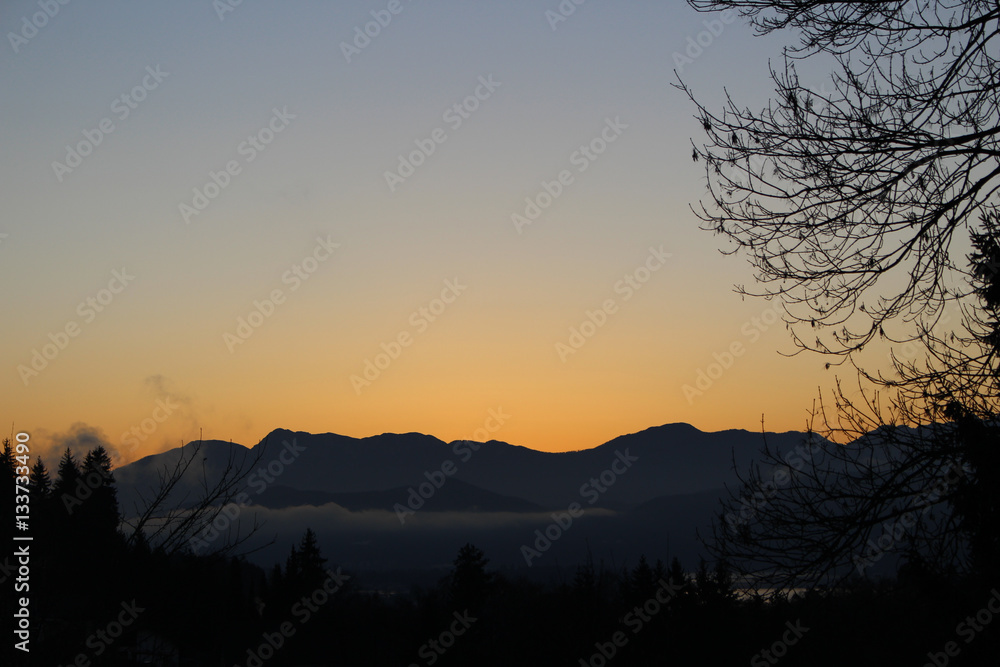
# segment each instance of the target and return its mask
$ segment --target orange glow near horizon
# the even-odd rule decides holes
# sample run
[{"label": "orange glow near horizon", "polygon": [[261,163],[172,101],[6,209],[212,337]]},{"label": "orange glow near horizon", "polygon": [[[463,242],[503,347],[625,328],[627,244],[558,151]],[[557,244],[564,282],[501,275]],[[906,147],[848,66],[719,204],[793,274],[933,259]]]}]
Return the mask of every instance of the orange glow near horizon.
[{"label": "orange glow near horizon", "polygon": [[[496,409],[510,416],[489,437],[545,452],[592,448],[621,435],[676,421],[709,431],[735,428],[778,431],[804,428],[813,397],[835,379],[816,356],[783,357],[791,342],[766,301],[740,300],[732,286],[753,281],[744,257],[725,257],[688,207],[706,196],[702,164],[692,164],[690,142],[704,133],[686,96],[670,86],[673,55],[703,28],[704,17],[683,3],[583,8],[555,33],[536,5],[414,7],[352,62],[345,62],[338,41],[369,14],[361,6],[309,3],[238,9],[221,24],[207,7],[89,7],[71,20],[53,21],[0,71],[6,149],[0,157],[0,176],[7,187],[0,250],[6,320],[0,358],[1,416],[31,434],[37,453],[51,456],[70,442],[106,442],[124,463],[204,436],[253,446],[276,427],[365,437],[386,432],[422,432],[446,440],[474,438]],[[749,103],[767,101],[773,44],[736,23],[683,73],[710,100],[727,86]],[[115,127],[68,172],[56,168],[106,119]],[[110,106],[141,83],[143,100],[124,117]],[[83,36],[95,47],[84,59],[72,51]],[[417,154],[432,136],[444,137],[426,156]],[[112,47],[131,34],[130,57]],[[594,43],[628,44],[628,48],[592,49]],[[114,283],[116,272],[134,276],[124,286]],[[146,66],[163,72],[153,88]],[[249,157],[248,139],[265,143]]]}]

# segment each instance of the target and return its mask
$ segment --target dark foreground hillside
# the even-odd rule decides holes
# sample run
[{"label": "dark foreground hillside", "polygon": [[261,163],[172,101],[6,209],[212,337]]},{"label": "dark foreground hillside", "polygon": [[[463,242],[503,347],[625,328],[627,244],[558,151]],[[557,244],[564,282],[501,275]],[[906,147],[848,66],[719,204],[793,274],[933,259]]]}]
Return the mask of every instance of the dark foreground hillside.
[{"label": "dark foreground hillside", "polygon": [[[144,539],[127,539],[120,530],[115,485],[106,453],[98,448],[81,463],[66,455],[53,481],[37,464],[31,474],[32,530],[27,642],[17,649],[17,635],[8,630],[2,665],[190,665],[194,666],[391,665],[756,665],[978,665],[997,664],[1000,592],[980,582],[936,577],[909,568],[897,580],[769,602],[741,598],[724,563],[683,563],[666,553],[652,553],[627,566],[588,560],[559,566],[548,581],[533,581],[494,570],[487,555],[469,543],[458,550],[442,578],[401,593],[379,590],[326,556],[309,530],[279,564],[267,570],[238,557],[151,548]],[[20,599],[4,594],[1,613],[17,629]],[[14,557],[2,560],[4,586],[24,577]],[[79,494],[80,480],[102,479],[88,494]],[[13,481],[11,457],[4,457],[5,480]]]}]

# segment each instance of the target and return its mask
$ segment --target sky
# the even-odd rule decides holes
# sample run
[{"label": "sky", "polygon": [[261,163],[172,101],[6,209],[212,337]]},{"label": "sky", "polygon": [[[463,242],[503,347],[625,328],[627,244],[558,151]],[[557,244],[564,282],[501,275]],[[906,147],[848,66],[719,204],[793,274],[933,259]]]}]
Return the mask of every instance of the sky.
[{"label": "sky", "polygon": [[767,71],[791,35],[757,37],[741,19],[696,13],[683,2],[472,2],[468,0],[264,3],[257,0],[87,3],[10,0],[0,18],[0,178],[5,212],[0,221],[0,277],[5,318],[0,356],[0,413],[44,454],[73,443],[107,442],[120,464],[200,437],[254,444],[276,428],[364,437],[386,432],[423,432],[445,439],[496,439],[548,452],[582,449],[655,425],[683,421],[707,429],[803,429],[814,400],[836,377],[816,355],[782,356],[794,350],[773,303],[741,298],[732,287],[754,280],[745,257],[722,256],[723,239],[702,230],[690,207],[706,196],[704,167],[691,161],[691,142],[704,140],[692,103],[676,87],[675,69],[701,100],[720,108],[724,89],[740,102],[759,109],[773,89]]}]

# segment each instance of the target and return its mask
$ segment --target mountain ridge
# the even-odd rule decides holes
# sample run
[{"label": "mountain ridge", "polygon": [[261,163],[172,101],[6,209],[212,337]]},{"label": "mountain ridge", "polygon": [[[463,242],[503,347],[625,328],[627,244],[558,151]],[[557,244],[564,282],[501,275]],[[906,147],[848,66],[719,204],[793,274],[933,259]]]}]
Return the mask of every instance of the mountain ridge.
[{"label": "mountain ridge", "polygon": [[[545,452],[500,441],[444,440],[417,432],[380,434],[359,439],[334,433],[316,434],[282,428],[274,429],[253,447],[215,440],[202,442],[202,459],[189,473],[203,480],[216,479],[235,463],[261,465],[260,478],[277,477],[280,484],[294,489],[330,493],[376,492],[387,489],[416,487],[446,467],[445,475],[500,496],[519,499],[543,508],[563,508],[586,495],[598,494],[595,504],[614,510],[629,509],[658,496],[691,493],[719,488],[736,480],[731,466],[748,464],[763,443],[762,434],[736,429],[706,433],[687,423],[671,423],[623,434],[593,448],[560,452]],[[153,474],[165,465],[175,464],[187,447],[199,444],[195,441],[181,447],[152,455],[118,469],[118,478],[128,486],[148,488],[156,481]],[[806,435],[794,432],[765,434],[770,445],[789,450]]]},{"label": "mountain ridge", "polygon": [[[234,467],[243,466],[248,474],[241,489],[247,512],[273,525],[275,544],[257,554],[262,560],[282,558],[307,527],[316,529],[338,560],[346,564],[377,563],[379,568],[422,567],[449,559],[459,546],[471,540],[507,566],[523,562],[520,545],[535,543],[537,530],[550,530],[554,515],[563,517],[576,505],[573,523],[546,562],[554,564],[562,557],[579,560],[592,550],[602,557],[675,552],[693,558],[699,549],[695,531],[707,529],[725,489],[738,483],[733,465],[745,470],[764,444],[763,434],[737,429],[706,433],[687,423],[671,423],[621,435],[589,449],[549,453],[500,441],[444,440],[423,433],[386,433],[360,438],[331,433],[316,434],[283,428],[274,429],[252,447],[215,440],[204,442],[169,501],[188,508],[202,490]],[[171,469],[197,442],[160,453],[116,469],[121,507],[128,513],[157,487],[163,467]],[[807,436],[803,432],[765,433],[768,446],[783,452],[791,450]]]}]

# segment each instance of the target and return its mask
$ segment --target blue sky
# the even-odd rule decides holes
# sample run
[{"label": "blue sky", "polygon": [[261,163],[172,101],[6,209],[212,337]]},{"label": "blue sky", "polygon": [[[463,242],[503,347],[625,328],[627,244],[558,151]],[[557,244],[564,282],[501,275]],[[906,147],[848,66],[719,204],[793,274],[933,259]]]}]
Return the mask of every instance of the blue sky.
[{"label": "blue sky", "polygon": [[[727,24],[679,3],[585,1],[554,28],[546,12],[559,12],[559,3],[401,2],[392,15],[388,2],[244,2],[222,14],[210,2],[65,4],[42,22],[39,2],[7,2],[0,48],[0,175],[7,210],[0,227],[0,267],[7,320],[0,389],[8,420],[47,439],[82,427],[100,433],[128,460],[198,435],[251,443],[278,427],[364,436],[385,431],[424,431],[446,439],[465,438],[499,405],[513,416],[496,437],[542,450],[577,449],[656,424],[685,420],[705,430],[758,427],[762,412],[774,430],[801,428],[818,385],[833,381],[819,359],[779,357],[790,345],[782,327],[751,324],[770,304],[739,299],[731,286],[752,280],[745,261],[718,254],[720,239],[701,231],[688,206],[704,195],[704,173],[690,158],[690,140],[702,140],[691,103],[672,84],[677,63],[701,100],[719,105],[724,87],[741,103],[760,107],[769,95],[768,61],[780,58],[781,39],[754,37],[740,19]],[[518,230],[511,220],[567,170],[573,179],[533,223]],[[565,360],[556,350],[610,298],[618,308]],[[644,264],[652,247],[671,255],[627,301],[614,287]],[[410,315],[433,304],[449,279],[468,288],[419,333]],[[392,190],[385,175],[437,132],[445,140]],[[739,342],[746,349],[693,400],[682,390]],[[414,337],[366,386],[353,382],[400,333]],[[387,11],[392,19],[348,62],[342,45]],[[272,311],[238,346],[224,342],[253,311]],[[72,322],[80,331],[30,371],[32,360]],[[181,209],[212,185],[227,182],[201,212],[186,219]],[[90,136],[101,139],[71,172],[56,165]],[[580,147],[593,146],[610,122],[620,130],[593,159],[579,160]],[[316,269],[297,285],[283,277],[304,262]],[[309,262],[321,238],[338,245],[323,261]],[[24,32],[24,19],[46,24],[25,42],[9,35]],[[122,268],[135,277],[118,293],[109,284]],[[80,305],[89,298],[108,301],[90,320]],[[271,309],[263,303],[277,289],[283,300]],[[456,127],[454,105],[465,103],[466,115]],[[178,405],[165,417],[156,400]],[[140,427],[139,445],[123,435]]]}]

